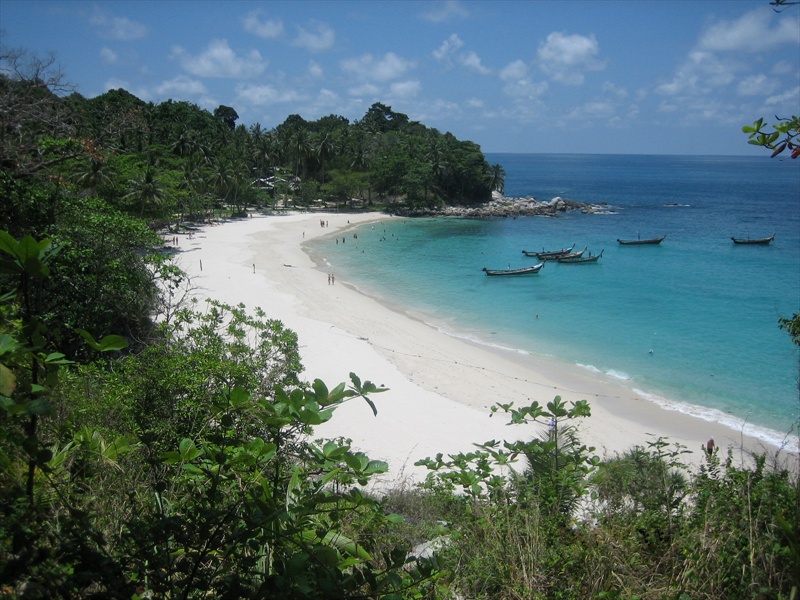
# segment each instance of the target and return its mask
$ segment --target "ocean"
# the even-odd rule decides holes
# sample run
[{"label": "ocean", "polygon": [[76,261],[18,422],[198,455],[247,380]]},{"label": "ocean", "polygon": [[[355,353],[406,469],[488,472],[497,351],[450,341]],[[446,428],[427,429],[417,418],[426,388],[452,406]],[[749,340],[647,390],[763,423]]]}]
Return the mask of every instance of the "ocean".
[{"label": "ocean", "polygon": [[[654,403],[740,428],[764,440],[779,443],[790,433],[795,436],[800,406],[798,348],[777,321],[800,311],[800,160],[775,160],[768,157],[613,155],[486,154],[490,164],[501,163],[506,171],[505,196],[548,200],[555,197],[606,205],[604,214],[565,213],[556,218],[536,217],[481,219],[433,218],[393,220],[363,226],[343,244],[332,245],[330,238],[314,241],[312,249],[324,256],[341,280],[454,336],[488,345],[544,356],[615,377]],[[604,253],[597,263],[571,265],[548,262],[538,275],[516,277],[486,277],[481,268],[515,268],[538,263],[521,252],[567,247]],[[765,237],[776,233],[775,241],[769,246],[734,245],[730,237]],[[659,246],[620,246],[616,240],[665,236],[666,240]]]}]

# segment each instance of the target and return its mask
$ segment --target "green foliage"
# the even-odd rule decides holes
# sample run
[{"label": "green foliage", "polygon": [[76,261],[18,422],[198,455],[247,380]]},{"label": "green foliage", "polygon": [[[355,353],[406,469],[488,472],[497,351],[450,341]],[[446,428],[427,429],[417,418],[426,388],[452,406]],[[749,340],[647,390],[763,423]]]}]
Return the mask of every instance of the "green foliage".
[{"label": "green foliage", "polygon": [[54,264],[52,276],[42,288],[49,324],[54,341],[66,352],[77,357],[85,354],[84,342],[73,331],[79,324],[93,335],[102,336],[114,331],[129,339],[145,339],[151,335],[152,327],[149,316],[155,312],[158,297],[157,282],[160,276],[159,257],[147,252],[161,243],[160,239],[141,221],[114,209],[100,200],[89,198],[63,200],[56,224],[52,229],[53,237],[63,249]]},{"label": "green foliage", "polygon": [[[298,382],[297,338],[276,322],[248,316],[243,308],[212,303],[205,314],[184,310],[163,326],[161,344],[118,361],[112,371],[95,362],[76,369],[68,377],[89,393],[115,397],[109,408],[131,410],[132,420],[151,427],[107,437],[96,427],[107,415],[86,413],[79,397],[64,396],[79,387],[61,386],[57,371],[73,364],[60,353],[43,354],[49,332],[30,307],[28,280],[47,280],[55,253],[50,242],[1,234],[2,268],[19,277],[15,293],[3,296],[4,330],[0,339],[0,392],[0,579],[5,593],[23,597],[207,597],[342,598],[355,597],[420,598],[441,573],[435,559],[416,559],[384,533],[399,521],[383,513],[382,505],[359,490],[388,466],[352,448],[347,440],[309,440],[311,428],[329,420],[342,403],[359,398],[377,415],[372,397],[384,389],[351,373],[350,382],[330,388],[318,379],[309,385]],[[77,332],[96,353],[119,351],[126,344],[120,336],[108,335],[99,340],[85,330]],[[153,405],[134,401],[147,392]],[[60,422],[53,409],[70,415]]]},{"label": "green foliage", "polygon": [[795,344],[800,345],[800,314],[795,313],[791,319],[785,318],[780,318],[779,321],[780,327],[788,332]]},{"label": "green foliage", "polygon": [[770,125],[765,123],[763,118],[758,119],[752,126],[743,126],[742,131],[748,135],[748,144],[761,146],[773,151],[772,156],[773,158],[788,150],[791,158],[796,159],[800,154],[800,118],[796,115],[789,118],[776,118],[776,123]]}]

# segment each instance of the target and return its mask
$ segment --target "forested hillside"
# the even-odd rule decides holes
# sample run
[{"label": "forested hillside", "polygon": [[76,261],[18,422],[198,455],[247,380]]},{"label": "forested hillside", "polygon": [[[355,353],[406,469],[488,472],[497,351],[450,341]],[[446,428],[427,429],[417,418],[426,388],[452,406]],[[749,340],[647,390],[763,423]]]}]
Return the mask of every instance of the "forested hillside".
[{"label": "forested hillside", "polygon": [[194,598],[373,599],[667,598],[671,599],[796,598],[800,577],[800,499],[797,475],[776,457],[756,456],[745,466],[715,450],[706,455],[698,472],[682,462],[684,448],[661,439],[604,461],[580,441],[579,423],[592,412],[587,402],[494,406],[513,423],[555,423],[545,437],[510,444],[486,443],[467,454],[425,459],[432,476],[425,484],[368,495],[367,485],[387,468],[342,440],[316,440],[312,429],[330,419],[344,402],[355,401],[374,412],[380,388],[352,372],[349,382],[302,381],[297,336],[267,314],[241,306],[179,302],[187,283],[164,249],[162,237],[183,228],[187,219],[234,217],[246,211],[357,204],[393,210],[420,203],[481,202],[502,185],[502,167],[489,167],[477,146],[437,132],[377,103],[356,124],[332,115],[311,123],[294,114],[271,130],[238,126],[235,109],[221,105],[212,114],[186,102],[145,103],[121,89],[86,100],[65,87],[50,63],[2,49],[0,84],[0,598]]}]

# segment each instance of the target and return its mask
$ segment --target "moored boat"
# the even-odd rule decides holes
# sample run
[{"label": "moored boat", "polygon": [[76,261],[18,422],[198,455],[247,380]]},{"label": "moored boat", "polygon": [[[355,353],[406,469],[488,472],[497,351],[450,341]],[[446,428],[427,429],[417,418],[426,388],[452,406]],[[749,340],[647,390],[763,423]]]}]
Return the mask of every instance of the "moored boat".
[{"label": "moored boat", "polygon": [[591,251],[588,256],[581,256],[569,258],[570,257],[562,257],[555,259],[560,263],[566,264],[585,263],[591,263],[596,262],[602,257],[604,250],[601,250],[600,254],[596,255],[592,255]]},{"label": "moored boat", "polygon": [[753,239],[749,238],[741,238],[731,237],[732,241],[736,244],[764,245],[770,244],[774,239],[776,234],[774,232],[771,236],[763,238],[757,238]]},{"label": "moored boat", "polygon": [[642,239],[638,238],[635,240],[630,240],[616,239],[620,245],[657,245],[661,243],[666,237],[666,235],[659,238]]},{"label": "moored boat", "polygon": [[558,259],[567,259],[580,258],[588,250],[588,246],[585,246],[582,250],[575,252],[571,252],[554,258]]},{"label": "moored boat", "polygon": [[536,274],[541,270],[545,263],[543,262],[536,265],[528,267],[513,269],[505,269],[503,270],[489,269],[484,266],[483,271],[489,276],[502,276],[519,275]]},{"label": "moored boat", "polygon": [[539,258],[540,260],[551,259],[571,253],[574,248],[575,244],[573,243],[571,247],[558,250],[543,251],[539,252],[522,250],[523,254],[527,256]]}]

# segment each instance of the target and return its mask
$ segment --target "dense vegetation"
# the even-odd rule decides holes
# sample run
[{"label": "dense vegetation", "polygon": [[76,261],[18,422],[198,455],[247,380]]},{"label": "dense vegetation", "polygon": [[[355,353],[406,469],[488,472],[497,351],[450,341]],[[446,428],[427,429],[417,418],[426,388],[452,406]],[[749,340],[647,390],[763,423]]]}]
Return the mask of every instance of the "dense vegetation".
[{"label": "dense vegetation", "polygon": [[382,389],[352,373],[349,383],[301,382],[297,336],[266,314],[239,306],[179,302],[187,282],[163,252],[159,230],[180,231],[188,219],[326,201],[397,207],[421,202],[480,201],[501,184],[503,169],[488,167],[477,146],[428,129],[378,103],[355,125],[333,115],[312,123],[294,115],[272,131],[236,126],[236,110],[221,105],[213,114],[183,102],[144,103],[120,89],[89,100],[63,90],[50,64],[4,50],[0,59],[10,67],[0,79],[0,566],[0,596],[12,598],[456,598],[789,598],[800,586],[800,491],[796,474],[773,457],[757,456],[746,467],[714,452],[693,472],[682,461],[685,449],[660,439],[603,461],[580,441],[576,423],[591,415],[588,403],[494,407],[514,423],[556,421],[547,437],[510,444],[484,443],[468,454],[424,459],[432,474],[426,484],[385,492],[378,498],[365,492],[372,477],[387,469],[342,440],[315,440],[312,427],[331,419],[342,402],[361,401],[373,412]]}]

